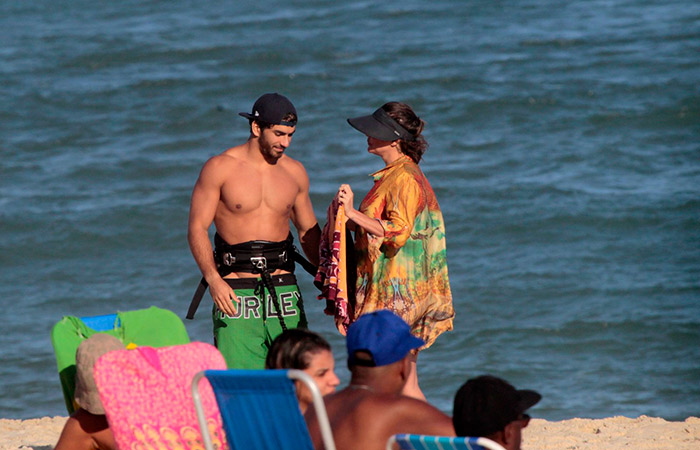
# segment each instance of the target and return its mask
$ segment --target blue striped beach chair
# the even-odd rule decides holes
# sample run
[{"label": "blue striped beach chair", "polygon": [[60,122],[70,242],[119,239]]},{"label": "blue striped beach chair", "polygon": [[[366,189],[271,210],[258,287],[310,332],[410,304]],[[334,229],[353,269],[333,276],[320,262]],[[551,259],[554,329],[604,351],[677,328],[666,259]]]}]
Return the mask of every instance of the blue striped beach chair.
[{"label": "blue striped beach chair", "polygon": [[206,450],[213,450],[201,402],[199,390],[199,380],[204,377],[208,380],[213,390],[221,415],[228,444],[231,450],[314,450],[306,423],[299,407],[295,389],[295,380],[302,381],[312,394],[313,403],[319,423],[325,450],[336,450],[323,399],[318,388],[312,378],[302,371],[293,369],[255,370],[229,369],[231,370],[207,370],[196,374],[192,381],[192,394]]},{"label": "blue striped beach chair", "polygon": [[398,434],[391,437],[388,441],[386,446],[386,450],[393,450],[397,448],[400,450],[500,450],[505,450],[501,445],[489,439],[481,437],[457,437],[435,436],[411,434]]}]

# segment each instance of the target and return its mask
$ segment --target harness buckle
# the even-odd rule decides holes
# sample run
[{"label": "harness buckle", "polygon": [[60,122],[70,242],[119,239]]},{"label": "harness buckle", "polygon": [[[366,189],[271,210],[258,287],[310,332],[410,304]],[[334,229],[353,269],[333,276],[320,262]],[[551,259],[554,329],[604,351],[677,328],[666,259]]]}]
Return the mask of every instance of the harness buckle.
[{"label": "harness buckle", "polygon": [[267,262],[266,257],[262,256],[260,257],[251,257],[250,260],[252,264],[256,269],[261,270],[261,271],[266,269],[267,267]]},{"label": "harness buckle", "polygon": [[227,266],[232,266],[236,261],[236,256],[231,253],[226,252],[222,256],[222,262]]}]

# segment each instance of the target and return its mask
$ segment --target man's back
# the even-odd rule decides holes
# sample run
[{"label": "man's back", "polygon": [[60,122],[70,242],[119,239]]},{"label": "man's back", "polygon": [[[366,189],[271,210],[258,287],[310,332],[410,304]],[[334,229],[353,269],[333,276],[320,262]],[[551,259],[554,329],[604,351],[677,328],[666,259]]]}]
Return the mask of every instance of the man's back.
[{"label": "man's back", "polygon": [[[372,450],[383,450],[390,435],[400,433],[410,433],[444,435],[455,435],[451,418],[426,402],[398,394],[376,393],[366,386],[352,384],[343,390],[324,399],[337,450],[359,449]],[[307,414],[307,422],[315,449],[323,449],[313,407]]]}]

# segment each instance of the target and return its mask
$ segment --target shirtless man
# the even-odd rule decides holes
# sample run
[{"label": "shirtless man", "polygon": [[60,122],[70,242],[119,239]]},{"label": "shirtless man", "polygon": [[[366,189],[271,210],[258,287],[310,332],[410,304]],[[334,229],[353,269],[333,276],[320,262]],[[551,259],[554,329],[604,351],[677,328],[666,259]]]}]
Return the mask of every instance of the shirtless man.
[{"label": "shirtless man", "polygon": [[[348,329],[347,338],[348,365],[351,372],[350,384],[344,389],[324,398],[327,411],[337,450],[363,449],[370,450],[383,450],[389,437],[398,433],[407,433],[455,436],[452,419],[425,401],[402,395],[401,393],[410,371],[410,351],[424,345],[424,341],[412,335],[408,324],[389,310],[380,310],[360,316]],[[315,450],[323,448],[314,408],[308,408],[306,415],[306,420]]]},{"label": "shirtless man", "polygon": [[[239,113],[250,120],[250,136],[244,144],[229,149],[206,161],[192,192],[188,231],[188,240],[192,254],[203,275],[204,289],[208,283],[213,302],[214,340],[230,368],[263,368],[267,351],[272,340],[286,328],[307,327],[302,299],[293,273],[294,265],[289,220],[296,227],[303,250],[310,262],[317,265],[320,230],[309,198],[309,180],[303,165],[285,154],[296,128],[297,116],[295,108],[286,97],[273,93],[261,96],[255,103],[251,114]],[[212,221],[216,227],[215,255],[208,234]]]}]

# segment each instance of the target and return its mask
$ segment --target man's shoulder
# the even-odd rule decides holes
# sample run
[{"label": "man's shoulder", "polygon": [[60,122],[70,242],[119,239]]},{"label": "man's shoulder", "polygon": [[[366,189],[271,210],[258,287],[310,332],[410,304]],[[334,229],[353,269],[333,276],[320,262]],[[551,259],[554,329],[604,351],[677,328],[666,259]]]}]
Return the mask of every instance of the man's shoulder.
[{"label": "man's shoulder", "polygon": [[244,161],[246,157],[247,153],[245,143],[237,146],[229,148],[225,150],[219,154],[212,157],[211,159],[215,159],[231,163],[239,161]]},{"label": "man's shoulder", "polygon": [[288,155],[285,155],[278,161],[282,164],[287,167],[305,170],[303,164],[299,161],[295,159]]},{"label": "man's shoulder", "polygon": [[373,415],[378,427],[384,432],[389,434],[404,433],[452,435],[453,431],[451,417],[425,401],[401,395],[397,397],[384,399],[376,398],[377,402],[365,411],[369,415]]},{"label": "man's shoulder", "polygon": [[435,434],[452,434],[452,423],[451,418],[427,402],[404,396],[388,395],[374,395],[365,397],[346,417],[345,426],[351,424],[366,431],[370,435],[385,442],[390,435],[400,433]]},{"label": "man's shoulder", "polygon": [[434,406],[427,402],[403,395],[396,396],[388,397],[384,400],[388,406],[400,410],[409,412],[410,411],[421,410],[425,412],[433,412],[439,414],[443,414]]},{"label": "man's shoulder", "polygon": [[399,416],[412,415],[417,411],[421,411],[423,414],[428,413],[433,413],[439,415],[443,415],[443,413],[429,403],[408,396],[392,394],[375,394],[365,396],[358,404],[358,408],[368,411],[373,411],[377,414],[379,411],[390,412]]},{"label": "man's shoulder", "polygon": [[299,179],[299,177],[307,177],[307,173],[305,168],[301,162],[292,158],[288,155],[284,155],[278,162],[279,167],[291,174],[294,178]]},{"label": "man's shoulder", "polygon": [[230,168],[230,166],[244,164],[245,162],[243,150],[239,147],[233,147],[211,157],[206,161],[205,166],[214,169],[221,167],[222,168]]}]

